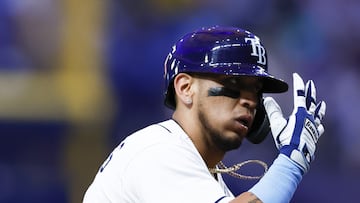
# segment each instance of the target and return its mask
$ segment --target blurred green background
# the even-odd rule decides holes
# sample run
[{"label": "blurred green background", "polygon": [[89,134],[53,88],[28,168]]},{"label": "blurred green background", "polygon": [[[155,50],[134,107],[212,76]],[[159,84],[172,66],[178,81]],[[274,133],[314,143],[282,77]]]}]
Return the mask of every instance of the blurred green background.
[{"label": "blurred green background", "polygon": [[[327,101],[327,113],[324,120],[325,132],[318,145],[317,157],[298,189],[292,202],[354,202],[357,198],[360,163],[360,126],[358,120],[360,113],[358,105],[360,94],[357,89],[360,85],[360,49],[358,45],[360,38],[360,2],[352,0],[315,0],[311,1],[287,0],[106,0],[99,1],[92,0],[0,0],[0,202],[8,203],[33,202],[69,203],[81,202],[84,192],[92,181],[101,163],[117,144],[130,133],[147,125],[170,118],[172,112],[163,106],[163,62],[173,43],[186,33],[204,26],[220,25],[235,26],[250,30],[261,38],[268,52],[270,72],[287,81],[292,89],[292,72],[298,72],[305,80],[313,79],[318,89],[318,98]],[[230,152],[224,160],[228,165],[249,159],[262,159],[270,165],[277,153],[270,135],[263,144],[257,145],[246,143],[238,150]],[[250,188],[256,181],[238,180],[225,175],[225,179],[235,195]],[[285,115],[292,112],[292,91],[279,95],[272,95],[280,102]],[[249,165],[243,172],[250,173],[257,169]]]}]

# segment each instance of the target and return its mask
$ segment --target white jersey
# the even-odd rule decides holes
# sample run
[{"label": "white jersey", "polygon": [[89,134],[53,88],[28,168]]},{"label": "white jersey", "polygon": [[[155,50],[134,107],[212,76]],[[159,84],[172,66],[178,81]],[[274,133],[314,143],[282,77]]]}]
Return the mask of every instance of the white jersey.
[{"label": "white jersey", "polygon": [[104,163],[97,174],[93,182],[87,190],[83,200],[84,203],[106,203],[110,202],[129,203],[159,203],[163,202],[182,203],[221,203],[228,202],[234,198],[232,194],[224,182],[219,173],[217,181],[209,171],[204,161],[188,136],[176,122],[171,120],[160,123],[149,126],[129,136],[115,148],[109,157]]}]

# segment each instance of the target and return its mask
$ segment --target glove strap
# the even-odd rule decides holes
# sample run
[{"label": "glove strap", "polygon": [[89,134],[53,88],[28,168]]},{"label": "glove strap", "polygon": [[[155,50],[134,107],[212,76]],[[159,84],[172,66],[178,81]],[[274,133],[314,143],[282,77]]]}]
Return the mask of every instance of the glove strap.
[{"label": "glove strap", "polygon": [[289,146],[284,146],[280,149],[280,153],[286,156],[292,160],[301,170],[302,171],[302,175],[306,173],[309,169],[311,160],[310,155],[307,150],[306,146],[304,147],[303,152],[301,152],[293,147]]}]

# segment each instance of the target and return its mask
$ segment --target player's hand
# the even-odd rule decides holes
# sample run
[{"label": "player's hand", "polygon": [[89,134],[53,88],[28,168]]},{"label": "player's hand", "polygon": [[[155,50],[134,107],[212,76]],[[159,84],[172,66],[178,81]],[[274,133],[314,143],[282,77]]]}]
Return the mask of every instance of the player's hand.
[{"label": "player's hand", "polygon": [[281,109],[275,100],[270,97],[264,98],[264,104],[270,123],[272,134],[277,147],[279,149],[280,153],[285,155],[295,162],[302,170],[305,174],[309,170],[310,162],[314,159],[314,155],[317,141],[324,131],[324,128],[321,122],[325,114],[326,108],[326,104],[323,100],[316,104],[316,91],[315,86],[312,80],[308,81],[305,86],[301,77],[296,72],[293,75],[294,101],[294,110],[288,119],[284,119]]}]

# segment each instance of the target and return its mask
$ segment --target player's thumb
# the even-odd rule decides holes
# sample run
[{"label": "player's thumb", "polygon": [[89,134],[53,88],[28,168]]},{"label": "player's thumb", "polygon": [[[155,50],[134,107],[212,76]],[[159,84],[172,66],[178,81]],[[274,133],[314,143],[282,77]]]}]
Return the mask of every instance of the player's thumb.
[{"label": "player's thumb", "polygon": [[282,111],[280,107],[276,101],[271,97],[267,97],[265,98],[264,99],[264,106],[270,122],[271,129],[273,136],[275,136],[279,134],[280,132],[285,126],[287,122],[285,118],[283,116]]}]

